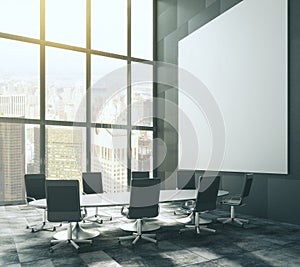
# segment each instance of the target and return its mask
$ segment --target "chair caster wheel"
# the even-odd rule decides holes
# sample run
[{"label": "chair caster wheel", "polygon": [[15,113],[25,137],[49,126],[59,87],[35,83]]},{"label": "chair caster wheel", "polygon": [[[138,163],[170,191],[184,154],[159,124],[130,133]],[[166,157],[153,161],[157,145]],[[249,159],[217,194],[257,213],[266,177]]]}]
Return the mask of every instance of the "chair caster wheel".
[{"label": "chair caster wheel", "polygon": [[33,228],[31,230],[32,233],[35,232]]},{"label": "chair caster wheel", "polygon": [[53,227],[53,231],[52,229],[53,232],[56,231],[56,227]]}]

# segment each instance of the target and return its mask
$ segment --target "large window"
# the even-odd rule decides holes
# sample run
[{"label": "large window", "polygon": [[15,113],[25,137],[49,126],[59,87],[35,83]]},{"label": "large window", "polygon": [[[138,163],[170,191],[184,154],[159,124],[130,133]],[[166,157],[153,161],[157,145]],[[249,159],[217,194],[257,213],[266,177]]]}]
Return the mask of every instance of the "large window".
[{"label": "large window", "polygon": [[[85,171],[101,171],[103,175],[103,184],[106,191],[110,192],[127,190],[131,170],[152,170],[152,151],[153,128],[152,109],[153,87],[152,83],[153,47],[153,0],[1,0],[0,5],[0,194],[0,203],[12,203],[24,201],[24,173],[45,173],[48,179],[81,179],[81,173]],[[142,81],[130,65],[146,66],[146,78]]]},{"label": "large window", "polygon": [[82,103],[82,99],[84,99],[86,90],[85,89],[85,54],[68,50],[49,47],[46,47],[46,119],[52,120],[75,121],[85,121],[85,113],[81,112],[79,117],[78,109],[85,109],[85,103]]},{"label": "large window", "polygon": [[40,82],[39,59],[39,45],[6,39],[1,38],[0,42],[0,116],[38,119],[40,115]]},{"label": "large window", "polygon": [[127,0],[91,0],[91,39],[92,49],[101,50],[107,52],[125,55],[127,54]]}]

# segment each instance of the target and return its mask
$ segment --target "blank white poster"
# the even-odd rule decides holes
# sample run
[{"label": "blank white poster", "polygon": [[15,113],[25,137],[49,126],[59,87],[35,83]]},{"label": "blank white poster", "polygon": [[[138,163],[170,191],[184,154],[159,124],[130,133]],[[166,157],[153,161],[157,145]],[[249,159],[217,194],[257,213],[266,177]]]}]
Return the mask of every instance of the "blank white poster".
[{"label": "blank white poster", "polygon": [[287,152],[288,148],[287,131],[287,0],[245,0],[191,34],[179,42],[179,68],[186,70],[197,77],[205,86],[216,102],[221,112],[225,130],[223,159],[219,167],[209,163],[213,161],[212,149],[220,141],[217,133],[213,133],[208,116],[201,109],[204,99],[200,99],[196,85],[184,86],[179,69],[179,168],[188,169],[215,170],[241,172],[274,173],[284,174],[288,172]]}]

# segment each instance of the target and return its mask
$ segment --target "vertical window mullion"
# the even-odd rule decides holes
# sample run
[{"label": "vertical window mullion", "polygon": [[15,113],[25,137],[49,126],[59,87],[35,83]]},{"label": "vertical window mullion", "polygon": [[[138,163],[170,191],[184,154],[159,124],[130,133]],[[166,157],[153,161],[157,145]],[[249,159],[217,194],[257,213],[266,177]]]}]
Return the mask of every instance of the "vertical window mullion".
[{"label": "vertical window mullion", "polygon": [[86,56],[86,170],[87,172],[91,171],[91,89],[90,91],[91,83],[91,52],[90,54],[91,46],[91,0],[86,0],[86,47],[87,51]]},{"label": "vertical window mullion", "polygon": [[127,64],[127,156],[128,154],[127,161],[127,184],[130,185],[131,173],[131,159],[132,155],[131,150],[131,101],[131,0],[127,0],[127,59],[128,57]]},{"label": "vertical window mullion", "polygon": [[41,173],[45,173],[46,168],[45,167],[45,160],[46,154],[45,149],[46,145],[45,118],[46,93],[45,63],[45,0],[40,0],[40,171]]}]

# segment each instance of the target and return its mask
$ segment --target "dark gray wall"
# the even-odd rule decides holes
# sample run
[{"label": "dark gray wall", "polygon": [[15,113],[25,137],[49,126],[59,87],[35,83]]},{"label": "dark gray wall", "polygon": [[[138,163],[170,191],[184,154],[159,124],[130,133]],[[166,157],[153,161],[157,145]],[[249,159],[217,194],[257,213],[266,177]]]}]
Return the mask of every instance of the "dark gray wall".
[{"label": "dark gray wall", "polygon": [[[300,214],[299,210],[300,196],[300,91],[300,45],[300,0],[289,0],[289,35],[288,39],[289,45],[288,71],[289,75],[289,117],[288,121],[289,125],[288,133],[289,141],[289,175],[262,174],[255,173],[252,189],[246,205],[239,209],[240,212],[266,218],[293,223],[300,224]],[[228,9],[242,1],[240,0],[157,0],[157,60],[170,63],[177,64],[178,56],[178,41]],[[168,151],[167,157],[163,164],[157,169],[158,176],[167,177],[176,170],[178,159],[178,139],[176,133],[164,122],[157,123],[157,137],[161,138],[165,141]],[[239,173],[221,173],[222,179],[222,187],[233,193],[239,192],[242,181],[243,174]],[[176,88],[169,88],[158,86],[157,90],[157,94],[177,104],[178,100],[177,92]],[[165,183],[165,187],[174,187],[176,183],[175,179],[170,179]],[[167,106],[159,109],[168,114]],[[177,120],[177,113],[173,114],[172,120]]]}]

